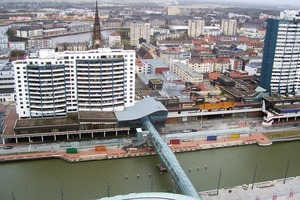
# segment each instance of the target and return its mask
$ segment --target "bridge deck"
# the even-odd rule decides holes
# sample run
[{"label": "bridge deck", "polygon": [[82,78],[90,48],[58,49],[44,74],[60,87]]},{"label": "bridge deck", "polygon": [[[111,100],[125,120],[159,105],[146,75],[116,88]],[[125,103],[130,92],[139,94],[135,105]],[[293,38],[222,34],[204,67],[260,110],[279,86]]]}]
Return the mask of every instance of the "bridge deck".
[{"label": "bridge deck", "polygon": [[168,146],[163,140],[160,136],[160,135],[155,128],[148,118],[149,117],[144,117],[143,119],[143,123],[144,127],[148,129],[154,146],[157,153],[163,162],[165,166],[173,178],[178,187],[183,194],[193,197],[197,199],[201,199],[201,198],[196,190],[183,170],[174,154]]}]

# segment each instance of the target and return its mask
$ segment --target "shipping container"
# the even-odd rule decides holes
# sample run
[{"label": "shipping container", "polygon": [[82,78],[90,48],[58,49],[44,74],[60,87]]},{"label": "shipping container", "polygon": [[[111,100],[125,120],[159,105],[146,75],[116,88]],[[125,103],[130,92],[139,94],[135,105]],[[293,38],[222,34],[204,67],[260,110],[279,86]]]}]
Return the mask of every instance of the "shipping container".
[{"label": "shipping container", "polygon": [[172,144],[180,144],[180,139],[170,139],[169,143]]},{"label": "shipping container", "polygon": [[77,148],[67,148],[66,151],[66,153],[71,154],[72,153],[77,154]]},{"label": "shipping container", "polygon": [[240,134],[238,133],[232,133],[231,135],[230,133],[230,138],[240,138]]},{"label": "shipping container", "polygon": [[216,141],[217,140],[217,136],[207,136],[207,141]]},{"label": "shipping container", "polygon": [[95,146],[95,151],[106,151],[106,146]]}]

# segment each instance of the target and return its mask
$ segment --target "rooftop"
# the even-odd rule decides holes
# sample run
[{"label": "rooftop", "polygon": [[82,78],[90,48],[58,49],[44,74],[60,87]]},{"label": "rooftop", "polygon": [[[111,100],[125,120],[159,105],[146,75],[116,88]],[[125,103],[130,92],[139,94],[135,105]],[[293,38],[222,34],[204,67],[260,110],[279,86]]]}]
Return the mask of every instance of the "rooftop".
[{"label": "rooftop", "polygon": [[79,113],[79,117],[80,121],[89,121],[89,122],[94,121],[98,121],[105,122],[103,121],[109,122],[114,121],[112,122],[116,122],[117,120],[115,115],[114,112],[108,112],[86,111],[80,111]]},{"label": "rooftop", "polygon": [[40,119],[42,118],[34,119],[21,119],[17,120],[15,127],[16,128],[28,128],[37,127],[54,126],[52,127],[66,125],[77,124],[78,122],[78,118],[77,113],[71,113],[73,114],[68,114],[67,117],[48,118]]},{"label": "rooftop", "polygon": [[136,120],[155,112],[160,111],[166,111],[167,113],[167,109],[159,102],[157,101],[152,97],[148,97],[150,98],[146,98],[135,103],[135,105],[127,108],[123,111],[116,111],[115,114],[119,122],[120,121],[127,121]]},{"label": "rooftop", "polygon": [[192,77],[202,77],[202,74],[199,73],[189,67],[182,63],[175,63],[173,64],[177,66],[186,72]]}]

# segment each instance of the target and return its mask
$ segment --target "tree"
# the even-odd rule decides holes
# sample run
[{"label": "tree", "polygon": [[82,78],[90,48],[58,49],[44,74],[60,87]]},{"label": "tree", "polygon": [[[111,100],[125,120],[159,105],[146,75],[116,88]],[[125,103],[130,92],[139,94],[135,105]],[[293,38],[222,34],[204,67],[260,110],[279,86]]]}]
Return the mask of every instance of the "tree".
[{"label": "tree", "polygon": [[8,28],[6,32],[7,36],[8,36],[8,40],[11,42],[13,42],[26,41],[26,39],[14,36],[16,35],[16,33],[15,29],[11,28]]},{"label": "tree", "polygon": [[11,41],[13,41],[11,40],[15,37],[15,33],[14,29],[10,28],[8,28],[6,32],[7,36],[8,36],[8,40]]},{"label": "tree", "polygon": [[20,56],[21,57],[25,55],[25,52],[24,51],[20,51],[14,50],[15,51],[11,51],[11,57],[19,57]]}]

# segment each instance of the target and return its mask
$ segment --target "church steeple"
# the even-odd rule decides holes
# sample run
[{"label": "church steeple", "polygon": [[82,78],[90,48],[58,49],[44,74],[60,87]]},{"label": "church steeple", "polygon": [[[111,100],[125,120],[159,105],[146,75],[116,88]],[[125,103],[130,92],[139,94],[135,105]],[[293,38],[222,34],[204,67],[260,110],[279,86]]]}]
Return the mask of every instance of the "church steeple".
[{"label": "church steeple", "polygon": [[96,1],[96,5],[95,16],[95,20],[93,30],[92,47],[94,49],[100,48],[101,44],[101,36],[100,23],[98,11],[98,5],[97,0]]}]

